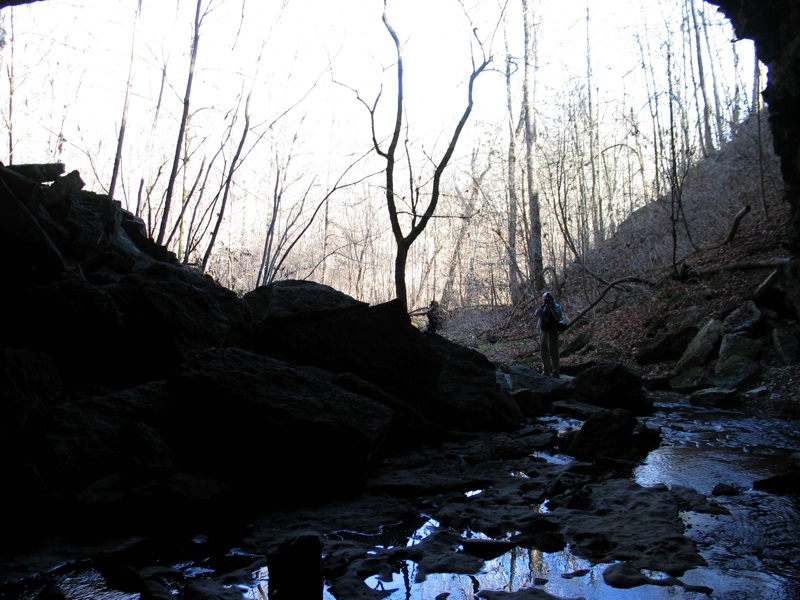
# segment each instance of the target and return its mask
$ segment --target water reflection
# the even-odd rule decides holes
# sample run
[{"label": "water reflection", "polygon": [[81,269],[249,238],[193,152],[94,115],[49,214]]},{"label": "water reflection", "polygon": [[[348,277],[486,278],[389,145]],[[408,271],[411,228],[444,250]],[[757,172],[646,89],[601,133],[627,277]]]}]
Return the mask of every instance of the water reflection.
[{"label": "water reflection", "polygon": [[[740,490],[740,494],[715,498],[732,512],[728,515],[683,514],[687,534],[695,540],[709,566],[690,570],[678,579],[686,585],[713,588],[713,598],[761,600],[794,600],[800,597],[800,557],[797,552],[800,515],[795,499],[754,491],[752,482],[781,473],[791,453],[800,449],[800,427],[797,422],[736,412],[699,408],[683,402],[660,405],[648,424],[661,427],[664,441],[633,474],[636,482],[646,487],[661,483],[689,487],[709,497],[717,484],[726,484]],[[481,589],[511,592],[536,587],[558,597],[592,600],[664,600],[674,598],[700,598],[706,595],[688,591],[679,585],[667,586],[647,585],[629,589],[616,589],[605,584],[602,574],[609,564],[592,565],[567,549],[550,554],[534,549],[517,548],[494,560],[486,561],[481,572],[474,575],[428,574],[422,582],[415,582],[418,567],[410,560],[390,578],[369,577],[365,582],[372,589],[388,591],[387,600],[428,600],[446,592],[453,598],[469,600]],[[408,541],[413,544],[434,532],[438,524],[428,521]],[[564,455],[536,454],[551,462],[563,463],[572,460]],[[576,427],[570,419],[558,425],[564,431]],[[664,573],[644,572],[649,578],[664,578]],[[326,589],[324,600],[336,600]]]}]

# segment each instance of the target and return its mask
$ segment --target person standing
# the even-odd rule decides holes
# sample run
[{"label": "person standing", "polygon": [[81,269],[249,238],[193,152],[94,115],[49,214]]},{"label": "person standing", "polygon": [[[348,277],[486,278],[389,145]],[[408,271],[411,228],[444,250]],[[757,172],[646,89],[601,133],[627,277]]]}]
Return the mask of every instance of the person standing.
[{"label": "person standing", "polygon": [[427,333],[436,333],[438,328],[442,325],[442,312],[438,302],[435,300],[431,300],[427,314],[428,326]]},{"label": "person standing", "polygon": [[544,375],[549,376],[560,377],[559,362],[559,337],[558,324],[564,316],[561,305],[556,302],[551,292],[547,291],[543,295],[542,304],[535,310],[534,314],[537,318],[537,326],[540,331],[540,348]]}]

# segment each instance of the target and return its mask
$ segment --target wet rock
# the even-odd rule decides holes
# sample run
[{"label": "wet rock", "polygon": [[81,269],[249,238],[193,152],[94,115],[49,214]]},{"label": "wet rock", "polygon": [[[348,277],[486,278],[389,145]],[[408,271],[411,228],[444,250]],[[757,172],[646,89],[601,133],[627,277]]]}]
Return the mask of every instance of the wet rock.
[{"label": "wet rock", "polygon": [[559,443],[559,449],[564,453],[582,460],[593,460],[601,457],[636,461],[641,459],[651,450],[658,447],[661,441],[660,432],[641,425],[631,412],[621,409],[614,409],[595,413],[589,417],[578,432],[565,435]]},{"label": "wet rock", "polygon": [[567,598],[556,596],[542,589],[534,588],[527,588],[514,592],[498,591],[482,590],[477,593],[475,597],[487,600],[500,600],[504,599],[521,600],[581,600],[576,598]]},{"label": "wet rock", "polygon": [[321,600],[323,591],[321,562],[322,552],[322,543],[317,535],[308,534],[296,536],[285,541],[273,552],[268,555],[269,579],[269,588],[268,599],[273,600]]},{"label": "wet rock", "polygon": [[733,485],[729,484],[720,483],[715,486],[712,491],[712,496],[734,496],[740,494],[741,490],[737,487]]},{"label": "wet rock", "polygon": [[746,399],[752,399],[763,398],[769,395],[770,391],[768,387],[764,386],[760,386],[748,390],[742,394],[742,397]]},{"label": "wet rock", "polygon": [[555,401],[551,408],[553,414],[570,416],[584,421],[594,414],[606,413],[607,409],[591,404],[574,400]]},{"label": "wet rock", "polygon": [[677,578],[673,577],[660,578],[658,579],[644,575],[640,570],[636,569],[627,562],[621,562],[612,565],[606,568],[603,573],[603,580],[612,587],[622,589],[628,589],[644,585],[673,586],[681,583]]},{"label": "wet rock", "polygon": [[753,489],[765,491],[777,494],[800,494],[800,471],[797,470],[790,472],[761,480],[753,482]]},{"label": "wet rock", "polygon": [[[561,506],[552,511],[551,518],[563,526],[564,536],[574,550],[598,563],[613,562],[626,554],[633,568],[654,570],[678,577],[691,568],[705,565],[705,561],[696,549],[694,541],[684,536],[682,526],[678,525],[676,508],[663,501],[673,493],[665,487],[644,488],[627,479],[610,479],[605,481],[585,486],[577,494],[571,507]],[[654,545],[642,545],[643,539],[658,540]]]}]

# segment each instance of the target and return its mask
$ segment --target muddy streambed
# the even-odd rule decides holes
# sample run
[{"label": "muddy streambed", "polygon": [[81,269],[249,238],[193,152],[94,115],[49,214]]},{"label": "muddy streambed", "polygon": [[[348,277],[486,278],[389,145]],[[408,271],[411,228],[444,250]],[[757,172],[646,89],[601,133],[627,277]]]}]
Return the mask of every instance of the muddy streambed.
[{"label": "muddy streambed", "polygon": [[[632,472],[634,481],[645,488],[659,485],[688,487],[724,506],[730,514],[681,513],[687,536],[694,540],[707,565],[685,571],[678,586],[665,573],[643,571],[653,582],[626,589],[609,586],[602,575],[611,564],[594,564],[566,549],[552,553],[518,547],[484,563],[476,575],[430,572],[421,578],[418,564],[410,560],[389,572],[368,577],[365,584],[388,600],[465,600],[500,596],[477,594],[481,589],[507,593],[534,588],[557,598],[662,600],[676,598],[715,598],[731,600],[793,600],[800,597],[800,505],[796,497],[754,490],[754,482],[785,473],[796,463],[800,445],[800,421],[738,411],[691,406],[686,400],[666,399],[656,402],[656,413],[641,420],[662,430],[663,444]],[[48,581],[56,583],[67,599],[139,600],[142,594],[114,591],[88,561],[64,561],[60,567],[18,586],[0,586],[0,598],[38,599]],[[374,550],[420,544],[439,530],[439,522],[421,515],[415,524],[394,527],[387,522],[384,535],[374,536]],[[264,600],[269,594],[269,570],[265,567],[252,573],[252,582],[231,584],[225,597]],[[168,566],[186,579],[201,579],[220,575],[209,561],[188,559]],[[554,417],[546,420],[548,426],[558,430],[578,429],[580,421]],[[566,456],[541,452],[536,457],[564,465],[572,460]],[[323,585],[323,600],[348,600],[335,595]],[[177,582],[172,593],[179,598],[181,585]],[[227,557],[242,551],[228,548]],[[539,511],[549,512],[546,502]]]}]

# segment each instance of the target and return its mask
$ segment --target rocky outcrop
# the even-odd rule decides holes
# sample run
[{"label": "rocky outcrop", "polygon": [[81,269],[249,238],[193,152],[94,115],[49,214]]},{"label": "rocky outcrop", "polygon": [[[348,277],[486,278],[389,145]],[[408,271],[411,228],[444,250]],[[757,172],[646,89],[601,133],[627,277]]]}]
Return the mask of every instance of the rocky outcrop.
[{"label": "rocky outcrop", "polygon": [[800,6],[792,0],[774,0],[766,3],[759,0],[707,0],[712,4],[717,5],[733,24],[737,37],[754,40],[758,57],[769,68],[769,80],[763,95],[768,107],[770,125],[773,134],[775,151],[781,159],[781,170],[784,181],[786,198],[792,207],[792,228],[794,233],[795,255],[800,237],[800,107],[800,47],[797,43],[797,32],[800,27]]},{"label": "rocky outcrop", "polygon": [[[404,505],[400,499],[446,494],[450,500],[436,503],[441,521],[455,523],[466,489],[493,488],[475,502],[488,508],[470,519],[484,531],[519,529],[521,537],[498,546],[463,541],[470,557],[446,549],[459,536],[445,531],[412,550],[386,552],[387,564],[371,557],[368,564],[383,568],[398,559],[416,560],[422,570],[478,568],[488,554],[521,542],[556,549],[565,546],[557,523],[527,519],[533,500],[577,493],[581,487],[608,475],[602,471],[574,480],[565,467],[535,465],[538,481],[519,479],[508,489],[509,460],[520,459],[533,478],[530,453],[558,447],[558,432],[536,420],[566,402],[585,408],[576,413],[587,422],[586,431],[571,442],[571,451],[587,460],[636,460],[658,434],[639,427],[635,415],[650,412],[639,375],[616,362],[587,367],[573,377],[547,378],[522,367],[500,374],[481,353],[416,329],[398,302],[369,306],[326,286],[306,281],[279,281],[240,297],[178,261],[144,235],[143,224],[108,198],[83,191],[78,173],[61,176],[62,168],[0,169],[0,231],[6,264],[16,278],[0,333],[3,360],[0,366],[0,476],[7,491],[0,549],[8,553],[54,532],[93,543],[131,534],[165,538],[202,530],[230,539],[251,518],[280,521],[282,512],[308,505],[318,519],[334,513],[334,528],[365,517],[351,503],[366,492],[381,527],[398,516],[389,507],[420,517],[421,506]],[[270,578],[292,581],[295,551],[307,557],[322,545],[295,520],[278,534],[253,540],[270,558]],[[363,590],[363,565],[345,542],[324,544],[326,574],[348,599]],[[94,559],[94,565],[113,580],[133,561],[157,561],[163,549],[142,544]],[[155,597],[170,596],[163,584],[146,577],[130,585]],[[221,584],[185,582],[186,592],[221,597]],[[252,567],[241,563],[239,578],[251,578]],[[320,571],[319,555],[305,570]],[[676,571],[692,565],[680,560]]]},{"label": "rocky outcrop", "polygon": [[[16,284],[7,301],[0,343],[3,350],[2,473],[20,516],[13,524],[22,529],[52,526],[38,512],[44,507],[55,521],[65,521],[65,509],[81,515],[74,523],[97,528],[148,521],[156,506],[166,521],[175,517],[169,506],[240,501],[254,471],[271,489],[265,505],[282,505],[313,495],[318,501],[349,494],[362,488],[370,470],[382,456],[410,447],[440,444],[447,430],[515,430],[522,422],[523,414],[508,392],[497,385],[493,366],[479,353],[418,331],[397,301],[371,307],[323,285],[288,280],[259,288],[242,298],[203,275],[179,264],[175,256],[152,242],[144,233],[143,223],[106,197],[86,191],[76,171],[62,177],[63,166],[0,168],[0,205],[4,267]],[[295,479],[311,459],[320,473],[305,485]],[[130,516],[122,522],[112,516],[122,509]]]},{"label": "rocky outcrop", "polygon": [[[304,281],[279,281],[239,297],[209,278],[179,264],[175,256],[147,239],[141,222],[107,197],[83,191],[80,176],[57,166],[0,168],[0,210],[10,218],[1,222],[5,258],[18,283],[9,298],[0,344],[3,349],[2,456],[0,473],[13,493],[10,499],[19,517],[7,525],[26,532],[69,522],[76,528],[103,530],[188,521],[214,506],[221,512],[233,502],[242,513],[252,501],[262,508],[287,506],[313,496],[317,502],[343,497],[363,489],[372,469],[385,457],[410,448],[437,447],[452,432],[512,431],[547,411],[554,398],[571,399],[645,415],[649,410],[639,376],[618,364],[597,365],[573,378],[545,379],[531,371],[515,371],[502,385],[493,365],[481,353],[416,329],[398,301],[370,306],[323,285]],[[296,475],[313,461],[318,476],[298,481]],[[265,493],[252,495],[251,474],[257,472]]]},{"label": "rocky outcrop", "polygon": [[[646,380],[643,385],[652,390],[665,389],[689,395],[692,400],[701,404],[736,405],[746,398],[756,397],[764,374],[764,355],[775,356],[783,365],[793,365],[800,361],[800,335],[787,292],[779,277],[770,275],[769,295],[757,295],[717,315],[706,315],[696,306],[665,314],[659,325],[647,333],[651,336],[639,345],[635,359],[637,363],[644,365],[663,363],[670,375],[664,378]],[[687,315],[696,323],[687,322]]]}]

